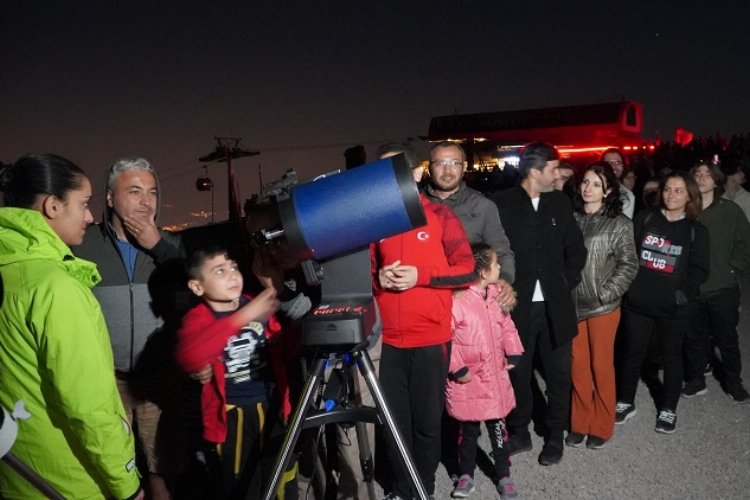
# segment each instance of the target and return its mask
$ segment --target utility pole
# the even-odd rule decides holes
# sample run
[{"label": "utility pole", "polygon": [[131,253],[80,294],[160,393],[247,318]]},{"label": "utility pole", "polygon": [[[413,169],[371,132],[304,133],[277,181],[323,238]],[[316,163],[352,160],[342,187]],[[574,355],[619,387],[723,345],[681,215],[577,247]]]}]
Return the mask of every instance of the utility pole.
[{"label": "utility pole", "polygon": [[228,192],[228,199],[229,221],[236,221],[241,219],[241,211],[237,189],[232,168],[232,160],[243,157],[259,155],[261,153],[257,150],[252,150],[240,149],[239,144],[241,139],[236,137],[215,137],[217,145],[214,151],[206,155],[199,158],[199,161],[207,163],[214,162],[226,162],[227,168]]}]

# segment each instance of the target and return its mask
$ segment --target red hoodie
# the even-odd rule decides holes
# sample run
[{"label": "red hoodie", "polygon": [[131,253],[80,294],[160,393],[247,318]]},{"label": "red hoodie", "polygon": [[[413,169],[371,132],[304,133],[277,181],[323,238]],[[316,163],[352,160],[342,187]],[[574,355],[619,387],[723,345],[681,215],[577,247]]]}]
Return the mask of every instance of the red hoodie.
[{"label": "red hoodie", "polygon": [[[229,338],[236,334],[244,325],[238,323],[234,315],[229,315],[218,320],[211,309],[204,302],[188,311],[177,334],[177,345],[175,359],[186,373],[195,373],[210,363],[213,369],[213,379],[202,386],[201,401],[204,439],[216,443],[223,443],[226,438],[226,422],[225,367],[222,358],[223,351]],[[291,408],[288,387],[283,359],[283,345],[280,341],[281,327],[275,317],[271,316],[265,329],[266,335],[269,341],[269,357],[274,373],[276,387],[282,402],[282,413],[286,417],[290,414]],[[245,295],[249,301],[252,297]]]},{"label": "red hoodie", "polygon": [[[429,201],[421,196],[427,222],[425,226],[384,239],[372,247],[372,260],[373,284],[383,323],[383,343],[400,348],[422,347],[444,343],[451,339],[452,288],[468,287],[476,279],[473,256],[461,222],[449,207]],[[395,292],[381,289],[378,282],[378,269],[399,259],[402,264],[416,266],[418,275],[416,286],[403,292]]]}]

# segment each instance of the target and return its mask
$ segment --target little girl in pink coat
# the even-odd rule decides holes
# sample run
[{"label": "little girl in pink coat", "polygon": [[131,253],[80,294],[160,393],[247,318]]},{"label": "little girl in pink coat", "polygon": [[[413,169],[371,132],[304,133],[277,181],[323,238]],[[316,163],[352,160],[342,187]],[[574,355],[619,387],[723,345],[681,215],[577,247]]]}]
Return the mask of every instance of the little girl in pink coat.
[{"label": "little girl in pink coat", "polygon": [[480,243],[472,246],[475,262],[475,271],[480,278],[469,288],[454,295],[452,314],[452,346],[449,370],[449,381],[446,388],[446,408],[449,415],[459,421],[460,427],[458,447],[460,477],[451,495],[455,498],[465,498],[475,490],[473,479],[478,438],[480,433],[480,423],[484,421],[490,438],[495,466],[497,491],[505,498],[514,498],[518,496],[510,475],[510,462],[507,447],[507,432],[504,419],[515,406],[515,397],[508,373],[523,352],[523,347],[516,328],[509,314],[502,309],[497,302],[500,269],[496,252],[488,244]]}]

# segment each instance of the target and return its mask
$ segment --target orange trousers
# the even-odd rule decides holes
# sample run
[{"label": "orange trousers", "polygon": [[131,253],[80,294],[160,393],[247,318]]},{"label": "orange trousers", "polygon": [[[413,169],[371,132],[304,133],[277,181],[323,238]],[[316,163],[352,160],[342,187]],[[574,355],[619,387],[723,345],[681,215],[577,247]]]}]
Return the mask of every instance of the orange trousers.
[{"label": "orange trousers", "polygon": [[607,440],[611,439],[614,429],[616,398],[614,356],[614,343],[617,329],[620,319],[620,307],[612,312],[580,321],[577,325],[578,332],[572,343],[572,359],[571,368],[572,386],[571,409],[571,431],[586,435],[592,435]]}]

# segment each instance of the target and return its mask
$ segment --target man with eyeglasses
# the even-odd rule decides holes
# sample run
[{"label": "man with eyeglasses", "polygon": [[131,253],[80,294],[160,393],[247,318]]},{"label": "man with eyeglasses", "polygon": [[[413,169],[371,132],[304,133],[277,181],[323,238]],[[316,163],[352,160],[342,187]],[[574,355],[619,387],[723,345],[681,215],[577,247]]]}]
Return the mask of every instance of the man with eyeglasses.
[{"label": "man with eyeglasses", "polygon": [[499,216],[497,206],[479,192],[467,186],[463,179],[466,166],[464,149],[458,144],[447,140],[432,146],[429,152],[429,160],[430,184],[424,193],[431,201],[446,205],[452,209],[461,222],[471,244],[482,242],[489,244],[496,250],[500,260],[502,281],[500,285],[501,292],[497,302],[508,311],[515,305],[516,299],[512,284],[515,278],[515,264],[514,255]]},{"label": "man with eyeglasses", "polygon": [[[380,361],[380,380],[383,392],[406,445],[412,451],[415,465],[427,493],[432,499],[435,489],[435,476],[440,460],[441,425],[451,348],[451,309],[453,288],[466,288],[476,280],[473,255],[460,220],[449,208],[420,196],[426,219],[426,225],[382,240],[372,246],[373,287],[382,322],[382,351]],[[399,454],[392,440],[385,440],[390,463],[397,465],[392,470],[393,485],[386,499],[399,500],[413,498],[411,480],[399,463]],[[410,164],[415,183],[422,179],[418,158],[408,144],[388,143],[377,150],[381,159],[402,152]]]},{"label": "man with eyeglasses", "polygon": [[[625,167],[624,157],[619,149],[615,148],[609,148],[603,152],[601,160],[609,163],[618,179],[621,179],[622,174]],[[620,190],[623,203],[623,214],[632,220],[633,218],[635,206],[635,196],[631,189],[621,183],[620,186]]]}]

